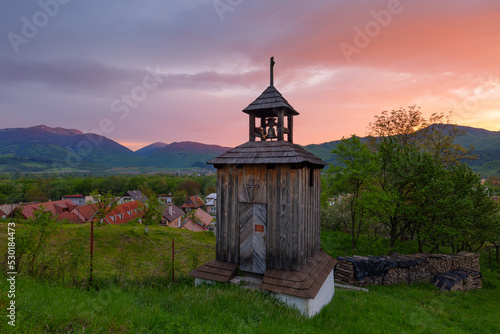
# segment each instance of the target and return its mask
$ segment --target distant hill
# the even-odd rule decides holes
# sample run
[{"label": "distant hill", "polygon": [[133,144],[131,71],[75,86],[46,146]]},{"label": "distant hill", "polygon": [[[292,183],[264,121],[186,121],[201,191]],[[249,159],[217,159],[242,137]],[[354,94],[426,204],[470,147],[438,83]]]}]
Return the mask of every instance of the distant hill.
[{"label": "distant hill", "polygon": [[156,142],[156,143],[151,144],[140,149],[134,152],[138,155],[142,157],[145,157],[158,150],[167,146],[168,146],[168,144],[160,142]]},{"label": "distant hill", "polygon": [[195,167],[200,167],[202,166],[206,168],[211,167],[205,162],[223,153],[230,149],[230,147],[224,147],[216,145],[210,145],[187,141],[185,142],[175,142],[170,144],[158,143],[153,144],[136,151],[137,154],[147,159],[151,163],[156,166],[172,166]]},{"label": "distant hill", "polygon": [[[62,169],[70,171],[80,170],[100,171],[123,168],[147,168],[151,167],[164,169],[175,168],[189,168],[194,167],[211,168],[206,162],[231,148],[187,141],[168,144],[159,142],[147,146],[135,152],[108,138],[94,134],[85,134],[75,129],[53,128],[43,125],[27,128],[20,128],[0,129],[0,172],[48,172]],[[466,147],[473,146],[480,159],[468,162],[472,169],[485,177],[492,175],[500,175],[500,132],[468,127],[461,127],[466,130],[466,135],[457,138],[456,142]],[[341,141],[337,140],[320,144],[307,145],[304,148],[329,163],[334,163],[334,158],[331,151]]]},{"label": "distant hill", "polygon": [[[482,177],[487,177],[492,175],[496,175],[500,176],[500,131],[491,131],[483,129],[464,126],[458,126],[465,131],[465,135],[456,138],[455,142],[467,148],[472,146],[474,149],[473,153],[477,155],[479,159],[474,160],[467,162],[473,171],[480,173]],[[332,151],[339,143],[339,140],[318,144],[313,144],[305,146],[304,148],[329,163],[336,163]],[[362,137],[361,140],[366,140],[366,137]]]},{"label": "distant hill", "polygon": [[191,142],[172,143],[168,145],[164,143],[154,143],[135,152],[116,142],[106,137],[94,134],[85,134],[75,129],[52,128],[44,125],[25,128],[18,128],[0,129],[0,172],[47,172],[64,170],[68,171],[85,170],[93,171],[121,167],[189,168],[194,165],[199,167],[212,168],[205,162],[228,150],[230,148]]},{"label": "distant hill", "polygon": [[43,125],[26,128],[0,129],[0,171],[5,172],[44,170],[54,168],[83,169],[96,169],[111,165],[125,166],[136,163],[137,158],[133,151],[103,136],[92,134],[84,134],[77,130],[54,128]]}]

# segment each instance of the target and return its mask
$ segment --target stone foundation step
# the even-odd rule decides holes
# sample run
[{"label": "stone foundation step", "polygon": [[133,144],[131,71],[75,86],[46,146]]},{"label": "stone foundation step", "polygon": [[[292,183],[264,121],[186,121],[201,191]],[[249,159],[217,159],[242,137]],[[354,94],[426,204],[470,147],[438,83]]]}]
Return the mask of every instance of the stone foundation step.
[{"label": "stone foundation step", "polygon": [[262,279],[257,278],[253,277],[239,276],[235,276],[229,283],[237,285],[243,288],[252,289],[259,289],[262,283]]}]

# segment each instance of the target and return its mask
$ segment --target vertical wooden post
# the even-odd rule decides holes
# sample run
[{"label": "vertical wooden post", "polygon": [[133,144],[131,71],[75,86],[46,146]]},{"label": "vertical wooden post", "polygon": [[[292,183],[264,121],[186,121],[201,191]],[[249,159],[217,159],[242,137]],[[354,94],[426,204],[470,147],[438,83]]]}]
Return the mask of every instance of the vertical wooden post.
[{"label": "vertical wooden post", "polygon": [[175,283],[175,264],[174,259],[175,261],[174,252],[174,238],[172,238],[172,283]]},{"label": "vertical wooden post", "polygon": [[284,139],[284,109],[282,109],[278,111],[278,131],[277,140],[279,141],[283,141]]},{"label": "vertical wooden post", "polygon": [[[260,126],[264,129],[264,133],[265,131],[267,135],[266,128],[266,117],[260,117],[261,121],[260,124],[261,124]],[[266,139],[264,138],[262,138],[261,141],[266,141]]]},{"label": "vertical wooden post", "polygon": [[288,142],[293,143],[293,114],[292,116],[291,114],[287,116],[288,120],[287,122],[288,130]]},{"label": "vertical wooden post", "polygon": [[90,272],[89,283],[89,287],[92,286],[93,278],[93,242],[94,226],[94,222],[95,221],[91,220],[90,247]]},{"label": "vertical wooden post", "polygon": [[249,115],[249,141],[255,141],[256,136],[255,133],[255,116],[253,113]]}]

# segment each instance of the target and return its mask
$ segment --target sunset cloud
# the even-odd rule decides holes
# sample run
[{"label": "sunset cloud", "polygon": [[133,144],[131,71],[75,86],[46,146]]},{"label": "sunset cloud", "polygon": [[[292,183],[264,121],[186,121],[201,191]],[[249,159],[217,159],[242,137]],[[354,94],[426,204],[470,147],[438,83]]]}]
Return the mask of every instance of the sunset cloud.
[{"label": "sunset cloud", "polygon": [[[222,12],[214,7],[214,0],[194,0],[173,2],[147,1],[72,1],[43,0],[39,1],[3,2],[0,6],[0,111],[3,117],[1,127],[24,127],[42,124],[93,131],[104,118],[113,122],[114,128],[107,136],[135,150],[148,143],[190,140],[233,147],[246,141],[247,116],[240,111],[254,100],[269,84],[269,56],[276,56],[275,85],[300,114],[295,123],[297,143],[304,144],[332,141],[351,134],[365,135],[368,124],[379,112],[417,104],[425,114],[453,111],[456,123],[500,131],[500,5],[497,0],[466,1],[462,0],[422,1],[401,0],[371,1],[295,0],[222,2],[229,6]],[[136,100],[127,114],[115,112],[116,101],[135,94]],[[144,79],[152,68],[160,79],[154,89],[144,89]],[[24,40],[13,45],[12,38],[15,34]],[[28,35],[30,23],[37,31]]]}]

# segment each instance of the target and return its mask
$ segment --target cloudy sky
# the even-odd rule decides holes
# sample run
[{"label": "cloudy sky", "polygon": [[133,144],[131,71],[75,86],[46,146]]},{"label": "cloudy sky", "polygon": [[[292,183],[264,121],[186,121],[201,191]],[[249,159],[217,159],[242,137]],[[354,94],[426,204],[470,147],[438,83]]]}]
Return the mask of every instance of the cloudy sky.
[{"label": "cloudy sky", "polygon": [[269,57],[275,56],[275,86],[300,114],[295,120],[295,141],[303,145],[335,140],[351,134],[366,135],[368,123],[383,111],[417,104],[425,114],[453,111],[454,123],[500,131],[500,2],[496,0],[418,0],[357,0],[167,0],[46,0],[32,1],[24,0],[0,2],[0,128],[25,127],[43,124],[102,134],[135,150],[155,142],[195,141],[226,146],[236,146],[248,140],[248,116],[241,111],[269,85]]}]

